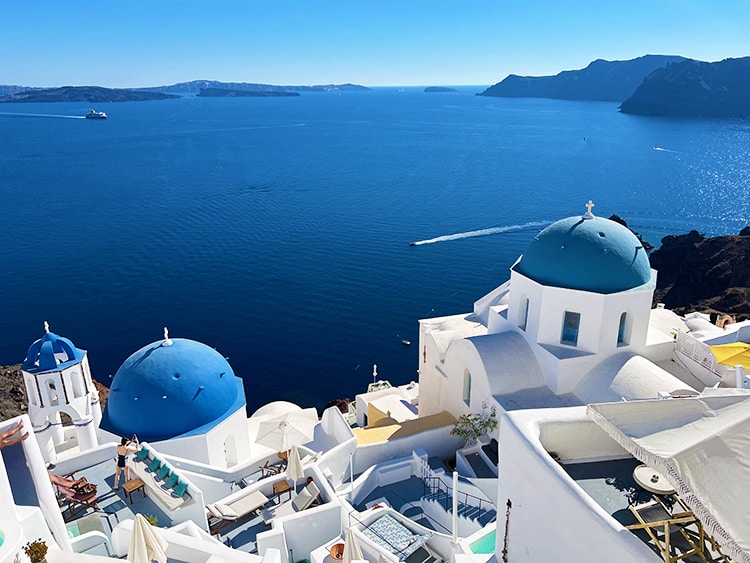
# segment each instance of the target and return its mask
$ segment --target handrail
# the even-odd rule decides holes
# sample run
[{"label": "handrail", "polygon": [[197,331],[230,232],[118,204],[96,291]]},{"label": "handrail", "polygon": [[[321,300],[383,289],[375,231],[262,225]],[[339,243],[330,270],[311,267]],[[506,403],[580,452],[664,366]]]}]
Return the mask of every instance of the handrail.
[{"label": "handrail", "polygon": [[406,499],[398,493],[389,488],[383,489],[389,492],[389,494],[394,496],[401,500],[404,504],[408,504],[420,510],[421,516],[440,527],[448,533],[452,533],[448,528],[444,526],[439,522],[435,520],[425,513],[421,506],[413,504],[416,501],[410,501]]},{"label": "handrail", "polygon": [[[452,497],[453,488],[448,486],[439,476],[429,476],[422,479],[425,484],[425,487],[432,493],[436,492],[440,493],[444,492],[446,496],[446,505],[443,507],[448,511],[447,499]],[[483,507],[483,504],[490,504],[494,511],[494,506],[491,502],[466,492],[458,490],[458,494],[464,496],[464,505],[469,507],[474,506],[482,513],[489,513],[489,510]],[[479,504],[469,504],[469,498],[476,500]],[[436,482],[437,486],[432,485]],[[445,491],[442,490],[444,487]]]}]

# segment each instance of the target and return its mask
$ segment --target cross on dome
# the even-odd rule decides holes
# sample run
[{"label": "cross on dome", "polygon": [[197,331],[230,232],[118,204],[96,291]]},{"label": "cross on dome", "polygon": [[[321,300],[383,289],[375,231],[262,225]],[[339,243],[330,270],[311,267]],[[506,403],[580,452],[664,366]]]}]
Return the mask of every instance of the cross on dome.
[{"label": "cross on dome", "polygon": [[586,203],[587,212],[583,215],[583,219],[591,219],[595,217],[592,212],[592,208],[596,205],[590,200]]},{"label": "cross on dome", "polygon": [[164,326],[164,340],[162,344],[162,345],[166,346],[170,346],[174,343],[169,339],[168,328]]},{"label": "cross on dome", "polygon": [[49,333],[50,332],[49,323],[46,321],[44,321],[44,327],[45,333]]}]

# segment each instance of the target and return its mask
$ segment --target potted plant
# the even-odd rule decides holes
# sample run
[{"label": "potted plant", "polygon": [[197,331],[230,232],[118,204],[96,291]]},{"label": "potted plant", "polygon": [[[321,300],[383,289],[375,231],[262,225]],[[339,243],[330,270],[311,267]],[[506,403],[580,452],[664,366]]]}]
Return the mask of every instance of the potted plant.
[{"label": "potted plant", "polygon": [[482,402],[482,413],[462,414],[456,421],[450,434],[464,439],[468,445],[476,443],[480,437],[494,431],[497,427],[496,410],[494,406],[488,412],[486,402]]},{"label": "potted plant", "polygon": [[48,550],[46,543],[40,539],[29,542],[23,546],[23,550],[28,557],[31,563],[40,563],[44,561]]},{"label": "potted plant", "polygon": [[158,526],[158,518],[156,515],[148,514],[143,514],[144,518],[153,526]]}]

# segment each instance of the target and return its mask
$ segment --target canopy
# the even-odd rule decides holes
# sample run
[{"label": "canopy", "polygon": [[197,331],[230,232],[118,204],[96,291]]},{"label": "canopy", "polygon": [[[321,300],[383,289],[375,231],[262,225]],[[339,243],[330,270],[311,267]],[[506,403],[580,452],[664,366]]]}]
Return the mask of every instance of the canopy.
[{"label": "canopy", "polygon": [[750,391],[736,389],[709,389],[700,396],[692,398],[611,403],[588,405],[587,415],[636,458],[663,473],[710,534],[726,549],[737,562],[750,563],[750,489],[747,485],[750,481]]},{"label": "canopy", "polygon": [[750,371],[750,344],[742,342],[733,342],[731,343],[709,346],[718,363],[733,367],[741,364],[746,371]]}]

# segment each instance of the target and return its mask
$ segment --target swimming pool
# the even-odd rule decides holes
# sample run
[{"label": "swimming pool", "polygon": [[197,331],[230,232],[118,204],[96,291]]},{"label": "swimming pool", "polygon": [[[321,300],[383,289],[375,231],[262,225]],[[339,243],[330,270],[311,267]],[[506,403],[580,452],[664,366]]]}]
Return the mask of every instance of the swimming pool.
[{"label": "swimming pool", "polygon": [[470,544],[471,551],[475,554],[494,554],[495,550],[496,530],[491,530],[490,532]]}]

